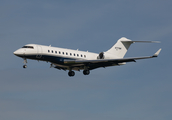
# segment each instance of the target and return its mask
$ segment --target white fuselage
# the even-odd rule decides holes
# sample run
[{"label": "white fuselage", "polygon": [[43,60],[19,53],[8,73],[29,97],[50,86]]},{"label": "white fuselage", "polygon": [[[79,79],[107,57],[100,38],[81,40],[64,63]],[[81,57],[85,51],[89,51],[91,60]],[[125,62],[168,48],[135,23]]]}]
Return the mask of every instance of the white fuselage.
[{"label": "white fuselage", "polygon": [[[41,60],[42,61],[50,62],[55,65],[61,67],[67,67],[65,68],[70,69],[64,63],[64,59],[73,60],[96,60],[98,55],[98,54],[95,53],[82,51],[69,49],[54,47],[41,45],[33,44],[28,44],[23,47],[15,51],[14,54],[25,59]],[[81,67],[80,69],[82,69]]]}]

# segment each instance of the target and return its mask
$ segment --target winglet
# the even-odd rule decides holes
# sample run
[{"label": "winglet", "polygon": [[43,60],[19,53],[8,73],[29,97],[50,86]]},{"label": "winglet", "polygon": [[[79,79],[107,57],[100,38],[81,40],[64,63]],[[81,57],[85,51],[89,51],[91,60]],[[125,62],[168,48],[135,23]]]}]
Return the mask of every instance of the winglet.
[{"label": "winglet", "polygon": [[161,50],[161,48],[152,56],[153,57],[158,57],[159,54]]}]

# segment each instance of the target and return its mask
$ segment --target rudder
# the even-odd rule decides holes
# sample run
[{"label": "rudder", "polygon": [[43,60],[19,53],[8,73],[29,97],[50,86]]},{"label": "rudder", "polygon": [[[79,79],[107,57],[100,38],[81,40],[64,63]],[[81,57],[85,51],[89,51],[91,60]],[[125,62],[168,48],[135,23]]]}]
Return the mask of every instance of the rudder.
[{"label": "rudder", "polygon": [[121,38],[120,38],[114,46],[107,51],[106,52],[110,54],[114,55],[120,58],[123,58],[125,55],[128,49],[133,42],[133,41],[130,40],[124,37],[123,37]]}]

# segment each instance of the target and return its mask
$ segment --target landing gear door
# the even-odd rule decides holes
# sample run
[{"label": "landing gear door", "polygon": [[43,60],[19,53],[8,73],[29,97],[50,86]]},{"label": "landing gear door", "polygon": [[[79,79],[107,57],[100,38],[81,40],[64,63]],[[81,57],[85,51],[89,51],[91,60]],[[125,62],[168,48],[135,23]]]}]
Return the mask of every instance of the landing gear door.
[{"label": "landing gear door", "polygon": [[38,45],[37,46],[37,54],[36,58],[41,58],[42,56],[42,47]]}]

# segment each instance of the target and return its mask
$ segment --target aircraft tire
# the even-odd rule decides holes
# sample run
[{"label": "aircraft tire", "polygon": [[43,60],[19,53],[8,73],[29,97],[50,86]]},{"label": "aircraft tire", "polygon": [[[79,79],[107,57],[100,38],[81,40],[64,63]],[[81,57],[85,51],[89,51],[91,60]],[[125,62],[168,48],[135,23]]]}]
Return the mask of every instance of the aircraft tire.
[{"label": "aircraft tire", "polygon": [[27,68],[27,65],[23,65],[23,68]]},{"label": "aircraft tire", "polygon": [[84,70],[83,73],[85,75],[89,75],[90,73],[90,71],[88,70]]},{"label": "aircraft tire", "polygon": [[75,72],[73,71],[69,71],[68,74],[70,77],[74,76],[75,74]]}]

